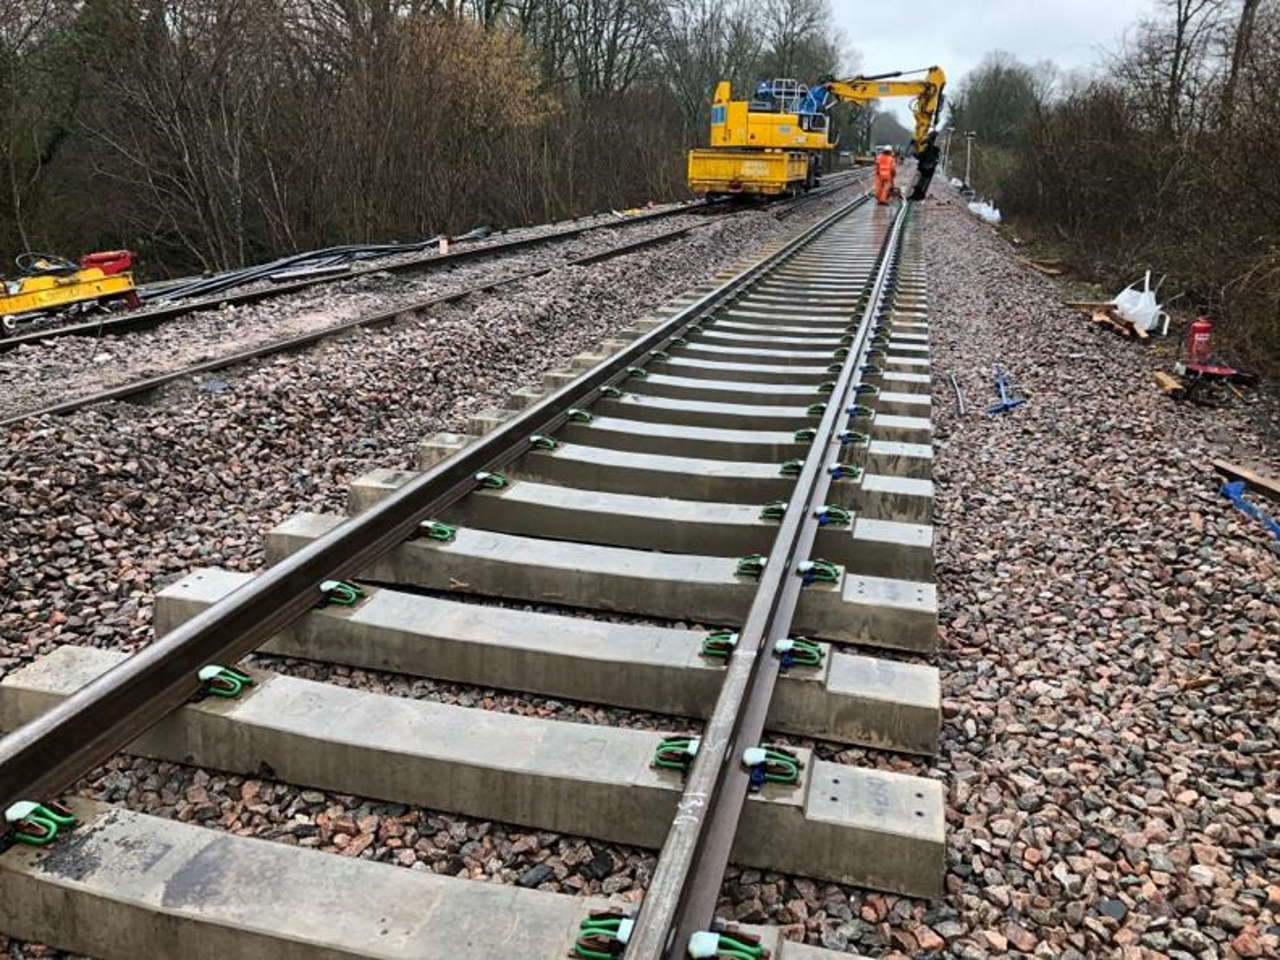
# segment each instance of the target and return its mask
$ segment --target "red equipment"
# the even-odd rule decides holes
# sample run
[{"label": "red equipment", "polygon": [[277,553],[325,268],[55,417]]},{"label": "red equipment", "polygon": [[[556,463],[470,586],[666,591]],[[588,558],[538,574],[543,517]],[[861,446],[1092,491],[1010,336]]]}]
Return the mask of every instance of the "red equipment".
[{"label": "red equipment", "polygon": [[80,257],[79,264],[82,269],[98,268],[103,274],[108,276],[120,274],[131,269],[134,262],[134,252],[127,250],[115,250],[87,254]]},{"label": "red equipment", "polygon": [[1189,364],[1206,364],[1210,361],[1212,353],[1211,340],[1213,325],[1208,318],[1201,316],[1196,319],[1189,329],[1186,345],[1186,358]]}]

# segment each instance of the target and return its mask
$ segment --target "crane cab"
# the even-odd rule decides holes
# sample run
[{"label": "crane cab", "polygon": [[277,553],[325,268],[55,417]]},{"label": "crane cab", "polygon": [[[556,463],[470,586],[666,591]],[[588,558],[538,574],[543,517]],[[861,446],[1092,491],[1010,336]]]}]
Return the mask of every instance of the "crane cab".
[{"label": "crane cab", "polygon": [[688,181],[691,191],[705,195],[740,194],[777,195],[813,185],[817,165],[811,151],[831,149],[828,115],[821,109],[810,109],[815,97],[808,87],[790,78],[760,82],[750,100],[733,100],[729,81],[718,83],[711,108],[710,147],[692,149],[688,155]]}]

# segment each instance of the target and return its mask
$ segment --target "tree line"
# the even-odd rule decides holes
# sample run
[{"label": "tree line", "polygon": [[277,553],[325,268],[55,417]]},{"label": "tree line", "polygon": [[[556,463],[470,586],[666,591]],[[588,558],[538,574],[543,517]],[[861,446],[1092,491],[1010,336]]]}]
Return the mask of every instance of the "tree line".
[{"label": "tree line", "polygon": [[1280,373],[1280,168],[1273,162],[1280,148],[1280,129],[1272,120],[1280,92],[1280,0],[1164,0],[1154,17],[1139,22],[1098,73],[1066,76],[1049,64],[1027,65],[1006,54],[993,54],[963,82],[953,102],[950,124],[955,131],[976,131],[974,186],[997,200],[1005,214],[1061,245],[1082,272],[1117,289],[1149,269],[1167,277],[1161,294],[1183,309],[1212,314],[1220,323],[1239,359],[1272,376]]},{"label": "tree line", "polygon": [[69,253],[122,246],[140,250],[149,276],[225,268],[331,243],[411,238],[488,223],[502,226],[551,220],[684,193],[684,148],[705,141],[710,93],[723,76],[744,92],[762,75],[810,79],[853,66],[832,28],[828,0],[106,0],[0,0],[0,255],[33,249]]}]

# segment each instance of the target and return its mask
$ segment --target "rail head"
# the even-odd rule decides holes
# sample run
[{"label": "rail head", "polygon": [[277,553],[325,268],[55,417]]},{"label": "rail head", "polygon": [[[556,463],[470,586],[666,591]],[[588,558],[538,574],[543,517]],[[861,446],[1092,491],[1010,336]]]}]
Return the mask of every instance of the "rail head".
[{"label": "rail head", "polygon": [[712,713],[703,730],[698,753],[687,775],[686,786],[625,950],[628,960],[683,960],[692,935],[712,928],[718,896],[742,809],[748,797],[749,773],[737,760],[746,748],[759,746],[780,663],[771,653],[774,643],[787,637],[803,584],[796,566],[810,557],[818,526],[815,509],[824,502],[833,477],[825,468],[841,448],[837,428],[860,380],[877,317],[893,281],[909,206],[901,204],[887,235],[863,315],[787,507]]},{"label": "rail head", "polygon": [[776,251],[762,256],[620,351],[429,470],[369,510],[350,519],[84,687],[41,716],[0,739],[0,811],[19,801],[54,797],[192,697],[199,690],[198,672],[210,664],[234,664],[321,600],[320,583],[352,576],[416,533],[420,525],[476,489],[476,474],[500,469],[527,451],[531,435],[552,433],[566,422],[569,409],[586,406],[706,315],[741,292],[760,275],[778,265],[869,198],[854,199],[802,231]]}]

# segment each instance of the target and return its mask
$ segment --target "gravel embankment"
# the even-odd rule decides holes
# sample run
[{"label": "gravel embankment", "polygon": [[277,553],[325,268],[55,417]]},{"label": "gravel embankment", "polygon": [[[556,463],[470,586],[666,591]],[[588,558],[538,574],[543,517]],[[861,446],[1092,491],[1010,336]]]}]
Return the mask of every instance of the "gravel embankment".
[{"label": "gravel embankment", "polygon": [[[843,191],[780,223],[767,211],[733,215],[668,245],[590,267],[562,269],[413,321],[328,340],[303,353],[282,355],[224,370],[198,384],[167,386],[141,403],[118,403],[0,430],[0,676],[65,642],[134,651],[150,642],[153,592],[197,566],[211,563],[248,571],[260,566],[262,531],[300,510],[342,510],[348,482],[373,467],[409,466],[416,442],[436,430],[462,430],[469,415],[541,376],[768,239],[795,232],[851,195]],[[84,781],[83,792],[150,812],[434,871],[638,899],[654,860],[650,853],[364,800],[120,756]],[[621,712],[418,681],[395,681],[395,693],[586,722],[616,723]],[[12,943],[0,933],[0,949],[13,958],[66,956],[39,945]],[[344,680],[373,688],[387,680],[367,675]],[[636,725],[657,722],[632,713]]]},{"label": "gravel embankment", "polygon": [[[950,783],[948,898],[920,916],[931,927],[889,937],[903,955],[946,942],[949,954],[965,958],[1024,954],[1063,958],[1118,957],[1148,960],[1277,956],[1280,915],[1280,710],[1280,550],[1267,533],[1217,493],[1220,481],[1206,465],[1212,455],[1262,459],[1278,475],[1280,461],[1250,429],[1244,412],[1178,406],[1155,391],[1147,349],[1093,328],[1080,314],[1061,308],[1052,283],[1016,263],[1003,240],[953,206],[932,206],[927,233],[933,331],[945,726],[937,772]],[[1012,373],[1030,402],[1013,413],[993,418],[981,412],[995,400],[990,367],[998,361]],[[971,413],[959,419],[944,373],[959,378]]]},{"label": "gravel embankment", "polygon": [[[1254,410],[1207,410],[1176,405],[1155,391],[1147,349],[1098,330],[1062,305],[1051,282],[1017,263],[1007,244],[960,208],[946,188],[935,190],[925,234],[931,295],[944,726],[941,754],[928,769],[857,750],[838,758],[935,776],[949,784],[947,896],[933,904],[750,870],[731,876],[721,901],[723,914],[786,924],[791,937],[888,960],[922,957],[1207,960],[1280,956],[1280,546],[1216,492],[1221,483],[1206,465],[1211,456],[1260,460],[1280,475],[1280,460],[1251,429]],[[994,362],[1010,370],[1029,403],[1008,415],[989,417]],[[969,412],[959,418],[947,374],[955,372]]]}]

